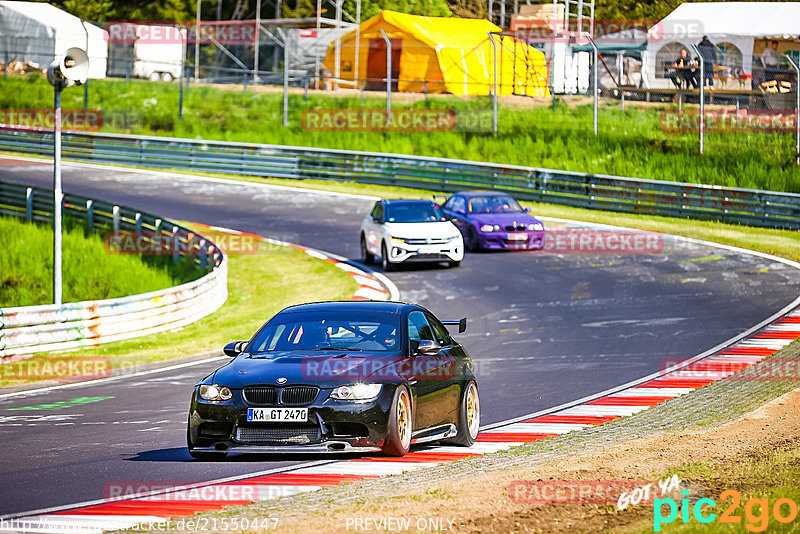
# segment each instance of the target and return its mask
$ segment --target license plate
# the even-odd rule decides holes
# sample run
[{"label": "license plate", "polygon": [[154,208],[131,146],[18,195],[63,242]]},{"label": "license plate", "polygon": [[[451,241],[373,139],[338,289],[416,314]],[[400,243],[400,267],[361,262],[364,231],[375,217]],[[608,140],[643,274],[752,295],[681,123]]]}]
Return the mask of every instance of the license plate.
[{"label": "license plate", "polygon": [[439,252],[439,251],[438,247],[434,246],[423,246],[417,249],[417,254],[434,254]]},{"label": "license plate", "polygon": [[247,408],[247,422],[305,422],[308,418],[308,408]]},{"label": "license plate", "polygon": [[527,241],[528,239],[528,234],[524,232],[518,232],[514,233],[509,233],[507,237],[508,241]]}]

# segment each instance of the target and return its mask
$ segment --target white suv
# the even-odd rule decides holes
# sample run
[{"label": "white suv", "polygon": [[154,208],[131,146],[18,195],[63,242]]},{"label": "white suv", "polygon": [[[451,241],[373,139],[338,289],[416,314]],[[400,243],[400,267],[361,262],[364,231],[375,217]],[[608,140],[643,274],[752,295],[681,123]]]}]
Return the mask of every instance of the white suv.
[{"label": "white suv", "polygon": [[464,256],[464,245],[462,236],[456,226],[446,219],[439,205],[431,201],[419,200],[381,200],[376,203],[369,215],[364,218],[361,227],[360,243],[362,258],[365,264],[371,264],[376,256],[381,258],[382,266],[385,271],[392,270],[395,265],[406,261],[445,262],[454,267],[459,266]]}]

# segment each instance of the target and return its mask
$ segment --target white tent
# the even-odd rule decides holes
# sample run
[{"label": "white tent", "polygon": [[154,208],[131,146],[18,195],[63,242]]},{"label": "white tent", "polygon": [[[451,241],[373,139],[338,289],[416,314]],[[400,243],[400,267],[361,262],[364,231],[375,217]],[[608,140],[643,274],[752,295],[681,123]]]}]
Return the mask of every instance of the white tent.
[{"label": "white tent", "polygon": [[[751,74],[755,47],[763,48],[762,40],[796,41],[800,35],[800,2],[703,2],[682,4],[649,31],[648,47],[642,67],[646,71],[645,78],[651,88],[668,87],[671,83],[664,75],[664,63],[674,61],[678,56],[681,48],[685,48],[693,56],[691,45],[697,45],[705,34],[721,51],[720,63],[733,67],[740,67],[746,73]],[[800,45],[783,43],[781,54],[788,48],[797,49]]]},{"label": "white tent", "polygon": [[10,60],[31,61],[46,67],[54,58],[59,57],[69,48],[78,47],[87,51],[90,63],[89,78],[98,79],[105,78],[108,51],[107,32],[49,4],[36,2],[10,1],[0,1],[0,61]]}]

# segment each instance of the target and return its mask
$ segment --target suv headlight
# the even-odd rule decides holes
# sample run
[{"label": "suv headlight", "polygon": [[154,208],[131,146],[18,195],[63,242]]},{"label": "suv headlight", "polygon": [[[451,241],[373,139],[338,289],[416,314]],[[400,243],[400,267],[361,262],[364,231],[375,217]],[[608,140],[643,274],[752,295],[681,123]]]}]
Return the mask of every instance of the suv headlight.
[{"label": "suv headlight", "polygon": [[201,385],[199,389],[199,394],[202,399],[208,401],[226,401],[232,399],[232,392],[228,387],[216,385]]},{"label": "suv headlight", "polygon": [[366,384],[360,383],[358,384],[346,385],[338,387],[331,392],[330,397],[339,400],[344,400],[361,401],[373,399],[379,395],[382,389],[382,384]]},{"label": "suv headlight", "polygon": [[537,223],[529,224],[529,230],[541,231],[545,229],[542,223]]}]

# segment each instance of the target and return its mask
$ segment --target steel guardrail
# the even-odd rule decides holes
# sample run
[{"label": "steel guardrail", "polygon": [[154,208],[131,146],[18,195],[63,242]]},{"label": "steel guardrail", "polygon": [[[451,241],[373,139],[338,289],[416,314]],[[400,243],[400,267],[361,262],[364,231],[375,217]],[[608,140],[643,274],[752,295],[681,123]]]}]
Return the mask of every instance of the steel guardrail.
[{"label": "steel guardrail", "polygon": [[[145,248],[157,239],[159,245],[177,261],[180,256],[189,256],[206,274],[196,280],[158,291],[118,298],[51,305],[0,308],[0,361],[4,363],[25,357],[38,352],[67,350],[137,337],[182,327],[215,311],[227,300],[227,258],[219,247],[196,232],[164,219],[125,207],[67,193],[63,198],[63,213],[66,218],[74,217],[85,221],[88,232],[115,232],[109,236],[133,235]],[[28,221],[52,222],[54,200],[52,191],[0,181],[0,215],[19,217]]]},{"label": "steel guardrail", "polygon": [[[583,173],[540,168],[408,155],[301,147],[118,134],[73,132],[63,134],[63,156],[68,159],[90,162],[282,178],[338,180],[451,192],[479,188],[510,192],[520,199],[587,208],[639,214],[694,218],[774,228],[800,229],[800,194]],[[52,150],[52,131],[25,127],[0,125],[0,150],[48,156]]]}]

